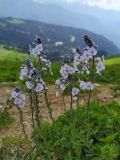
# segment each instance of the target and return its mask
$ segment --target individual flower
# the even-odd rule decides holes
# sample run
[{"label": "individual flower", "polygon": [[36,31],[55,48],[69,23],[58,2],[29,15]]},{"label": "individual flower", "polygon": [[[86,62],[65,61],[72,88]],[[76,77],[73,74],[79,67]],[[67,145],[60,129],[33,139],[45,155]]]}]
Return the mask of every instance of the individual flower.
[{"label": "individual flower", "polygon": [[87,86],[86,82],[80,80],[80,89],[85,90],[86,90]]},{"label": "individual flower", "polygon": [[61,76],[65,79],[69,78],[68,77],[68,73],[64,67],[63,65],[60,70]]},{"label": "individual flower", "polygon": [[74,74],[76,72],[76,68],[72,67],[67,64],[65,64],[61,67],[60,71],[61,75],[64,79],[68,79],[68,76]]},{"label": "individual flower", "polygon": [[105,67],[102,61],[99,61],[96,67],[96,70],[99,75],[101,71],[105,70]]},{"label": "individual flower", "polygon": [[60,87],[60,88],[62,91],[63,92],[66,88],[65,84],[61,84]]},{"label": "individual flower", "polygon": [[18,97],[19,93],[19,88],[16,88],[12,90],[11,93],[11,98],[15,98]]},{"label": "individual flower", "polygon": [[87,82],[86,85],[86,89],[89,90],[93,90],[94,86],[91,82]]},{"label": "individual flower", "polygon": [[36,92],[41,92],[45,89],[44,88],[43,84],[39,83],[38,83],[36,88],[35,89]]},{"label": "individual flower", "polygon": [[61,82],[62,81],[58,79],[58,81],[57,79],[55,84],[58,86],[60,86]]},{"label": "individual flower", "polygon": [[23,94],[19,94],[19,96],[15,98],[14,103],[14,104],[20,108],[24,107],[26,102],[25,100],[25,96]]},{"label": "individual flower", "polygon": [[90,55],[95,56],[97,55],[97,49],[96,51],[95,47],[92,47],[88,49],[88,50],[90,54]]},{"label": "individual flower", "polygon": [[56,97],[59,97],[59,92],[57,91],[56,93]]},{"label": "individual flower", "polygon": [[77,96],[80,90],[77,88],[73,87],[72,90],[72,95],[73,97]]},{"label": "individual flower", "polygon": [[34,86],[34,84],[28,81],[25,83],[27,88],[31,90]]},{"label": "individual flower", "polygon": [[24,79],[28,74],[28,68],[26,66],[22,66],[21,68],[20,75],[20,80],[24,80]]},{"label": "individual flower", "polygon": [[25,104],[25,96],[24,95],[20,93],[20,89],[19,88],[15,88],[15,89],[11,91],[11,97],[14,103],[17,107],[22,108]]},{"label": "individual flower", "polygon": [[69,64],[70,63],[70,59],[69,55],[66,54],[64,57],[64,64]]},{"label": "individual flower", "polygon": [[78,66],[76,65],[74,65],[74,72],[79,72]]},{"label": "individual flower", "polygon": [[30,79],[36,79],[38,74],[36,68],[34,68],[30,70],[28,77]]},{"label": "individual flower", "polygon": [[25,64],[27,67],[29,69],[33,67],[33,65],[30,59],[26,59],[25,62]]},{"label": "individual flower", "polygon": [[42,51],[43,53],[43,48],[42,43],[39,37],[35,40],[35,48],[33,48],[30,46],[29,45],[30,49],[30,54],[36,57],[41,55]]},{"label": "individual flower", "polygon": [[40,56],[42,51],[43,51],[43,49],[42,44],[38,44],[40,45],[36,45],[35,48],[32,48],[30,45],[30,54],[34,56],[35,57]]},{"label": "individual flower", "polygon": [[69,65],[68,72],[70,74],[74,74],[75,72],[75,68],[74,68],[70,66]]}]

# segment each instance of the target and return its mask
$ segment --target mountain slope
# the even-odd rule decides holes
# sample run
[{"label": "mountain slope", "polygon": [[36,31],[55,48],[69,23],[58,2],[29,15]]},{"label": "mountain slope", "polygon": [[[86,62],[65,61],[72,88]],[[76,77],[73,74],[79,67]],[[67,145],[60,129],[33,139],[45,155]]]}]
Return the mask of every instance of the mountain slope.
[{"label": "mountain slope", "polygon": [[0,43],[2,44],[9,45],[22,51],[23,52],[28,52],[28,45],[31,44],[36,35],[39,35],[41,38],[45,49],[49,51],[48,53],[52,56],[56,53],[60,54],[64,54],[66,53],[70,54],[77,47],[84,47],[85,45],[83,41],[83,36],[87,34],[88,35],[92,37],[92,38],[98,46],[98,49],[108,55],[118,54],[120,53],[119,49],[115,46],[113,42],[110,41],[104,37],[93,33],[83,29],[78,29],[70,27],[66,27],[62,26],[49,24],[35,21],[18,19],[8,18],[0,18]]},{"label": "mountain slope", "polygon": [[111,10],[107,10],[101,9],[97,7],[92,7],[87,5],[83,5],[80,3],[75,2],[73,3],[62,3],[62,1],[58,2],[56,0],[56,4],[54,4],[54,1],[49,1],[53,3],[51,4],[45,4],[37,3],[32,0],[4,0],[0,0],[0,16],[6,17],[10,16],[11,17],[19,18],[36,20],[59,25],[69,26],[86,29],[95,33],[103,35],[109,39],[111,39],[120,49],[120,35],[119,30],[120,18],[120,12],[115,11]]}]

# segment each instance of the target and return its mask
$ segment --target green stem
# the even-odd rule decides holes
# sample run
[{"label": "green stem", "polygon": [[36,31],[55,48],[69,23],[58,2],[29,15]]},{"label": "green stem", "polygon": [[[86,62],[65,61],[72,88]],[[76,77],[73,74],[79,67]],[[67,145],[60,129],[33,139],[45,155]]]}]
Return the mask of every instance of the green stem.
[{"label": "green stem", "polygon": [[45,99],[46,103],[50,116],[51,119],[54,124],[54,119],[52,115],[52,113],[48,100],[47,92],[45,90],[45,94],[43,95],[45,95]]},{"label": "green stem", "polygon": [[[92,92],[92,90],[90,88],[89,94],[87,108],[87,121],[88,131],[89,129],[89,116],[90,108],[90,104]],[[95,61],[95,56],[93,56],[92,63],[92,70],[90,76],[90,80],[92,84],[94,80],[94,75]],[[89,131],[88,132],[89,134]]]},{"label": "green stem", "polygon": [[33,101],[33,94],[31,89],[30,92],[30,103],[31,115],[32,125],[35,130],[34,116],[34,112]]},{"label": "green stem", "polygon": [[26,139],[28,140],[28,137],[26,133],[25,126],[23,120],[23,113],[21,109],[19,108],[20,121],[22,128],[22,130]]},{"label": "green stem", "polygon": [[80,102],[80,94],[78,94],[77,99],[77,105],[78,109],[80,105],[79,100]]},{"label": "green stem", "polygon": [[[51,109],[49,104],[47,92],[44,84],[44,89],[45,93],[44,96],[45,94],[45,99],[46,103],[50,116],[51,119],[54,124],[54,118],[53,118]],[[39,59],[39,64],[38,62],[39,66],[39,70],[42,77],[42,79],[44,74],[42,70],[42,65],[40,57],[38,57]]]},{"label": "green stem", "polygon": [[40,128],[40,124],[39,115],[40,114],[39,107],[38,102],[39,104],[38,97],[38,96],[36,92],[34,94],[35,98],[34,96],[35,100],[35,114],[37,126]]},{"label": "green stem", "polygon": [[64,106],[64,110],[66,113],[66,107],[64,95],[62,95],[62,98]]},{"label": "green stem", "polygon": [[72,84],[70,84],[70,91],[71,103],[71,109],[73,109],[73,102],[72,89]]}]

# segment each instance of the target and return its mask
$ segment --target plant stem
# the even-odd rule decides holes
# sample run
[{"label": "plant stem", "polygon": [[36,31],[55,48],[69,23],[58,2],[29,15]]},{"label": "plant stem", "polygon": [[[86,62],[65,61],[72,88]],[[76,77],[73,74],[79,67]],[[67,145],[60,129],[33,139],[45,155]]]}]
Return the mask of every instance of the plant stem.
[{"label": "plant stem", "polygon": [[50,115],[50,117],[51,119],[54,124],[54,118],[53,118],[51,109],[49,104],[48,99],[47,91],[45,91],[45,95],[44,93],[45,97],[46,104]]},{"label": "plant stem", "polygon": [[79,103],[80,99],[80,94],[78,94],[77,101],[77,105],[78,109],[80,105]]},{"label": "plant stem", "polygon": [[32,125],[35,130],[34,116],[34,112],[33,101],[33,93],[31,89],[30,92],[30,102],[31,114]]},{"label": "plant stem", "polygon": [[70,90],[71,102],[71,109],[73,109],[73,102],[72,89],[72,84],[70,84]]},{"label": "plant stem", "polygon": [[66,107],[64,95],[62,95],[62,98],[64,106],[64,110],[66,113]]},{"label": "plant stem", "polygon": [[[90,111],[90,101],[91,101],[92,90],[91,89],[89,90],[88,104],[87,104],[87,126],[88,126],[88,128],[89,128],[89,111]],[[94,55],[92,60],[92,70],[90,75],[90,81],[91,81],[91,83],[93,83],[93,79],[94,79],[95,57]],[[89,130],[89,129],[88,129]]]},{"label": "plant stem", "polygon": [[19,108],[20,121],[22,128],[22,130],[26,139],[28,140],[28,137],[25,130],[25,126],[23,120],[23,113],[21,109]]},{"label": "plant stem", "polygon": [[[54,118],[53,118],[51,109],[49,104],[47,92],[44,84],[44,88],[45,94],[44,93],[46,103],[50,116],[51,119],[54,124]],[[39,57],[39,64],[38,62],[39,66],[39,70],[42,77],[43,79],[43,74],[44,76],[42,69],[42,65],[41,60],[39,55],[38,59]]]},{"label": "plant stem", "polygon": [[38,97],[38,96],[36,92],[34,94],[35,98],[34,96],[35,100],[35,110],[36,114],[35,112],[37,126],[40,128],[40,123],[39,116],[40,110],[39,112],[39,107],[38,102],[39,104]]}]

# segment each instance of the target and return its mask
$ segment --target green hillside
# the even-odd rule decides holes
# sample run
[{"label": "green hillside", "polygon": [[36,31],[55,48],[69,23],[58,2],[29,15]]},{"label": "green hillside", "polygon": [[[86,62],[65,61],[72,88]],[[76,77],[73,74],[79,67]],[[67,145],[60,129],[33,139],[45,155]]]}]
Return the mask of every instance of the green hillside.
[{"label": "green hillside", "polygon": [[101,82],[115,84],[120,85],[120,56],[116,57],[113,57],[108,59],[107,58],[105,62],[106,66],[106,70],[104,72],[102,77],[99,81]]},{"label": "green hillside", "polygon": [[40,36],[43,43],[44,49],[51,60],[59,60],[61,56],[65,53],[69,54],[69,55],[73,56],[73,52],[75,48],[79,47],[81,48],[85,47],[85,42],[84,44],[83,37],[84,35],[88,35],[93,39],[95,43],[98,47],[99,55],[115,55],[120,53],[120,51],[116,45],[114,43],[103,36],[96,34],[84,29],[73,28],[71,27],[66,27],[58,25],[54,25],[36,21],[26,20],[17,19],[11,18],[0,18],[0,44],[1,44],[6,48],[10,48],[23,52],[28,52],[28,45],[32,43],[36,35]]},{"label": "green hillside", "polygon": [[[29,57],[28,55],[19,53],[20,52],[12,51],[8,51],[2,48],[0,48],[0,82],[7,82],[11,81],[14,82],[18,80],[19,79],[19,75],[20,67],[24,60],[25,59]],[[113,57],[105,60],[106,68],[106,70],[104,71],[102,76],[98,79],[97,80],[98,82],[107,83],[120,84],[120,58],[119,56],[117,57]],[[53,76],[49,76],[49,74],[46,78],[48,82],[53,83],[59,76],[59,71],[60,65],[56,63],[53,63],[52,66],[52,70],[54,74]]]},{"label": "green hillside", "polygon": [[22,61],[28,56],[26,54],[22,54],[16,51],[10,50],[11,51],[7,50],[3,49],[5,48],[0,48],[0,61]]}]

